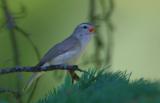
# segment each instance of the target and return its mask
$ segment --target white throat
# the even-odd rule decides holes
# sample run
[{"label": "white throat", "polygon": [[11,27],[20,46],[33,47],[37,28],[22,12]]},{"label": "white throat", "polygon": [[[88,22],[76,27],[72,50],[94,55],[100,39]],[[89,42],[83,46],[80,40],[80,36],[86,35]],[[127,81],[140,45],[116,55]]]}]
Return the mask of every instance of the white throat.
[{"label": "white throat", "polygon": [[85,48],[88,44],[90,42],[91,36],[92,35],[88,35],[80,39],[81,47],[82,50],[85,49]]}]

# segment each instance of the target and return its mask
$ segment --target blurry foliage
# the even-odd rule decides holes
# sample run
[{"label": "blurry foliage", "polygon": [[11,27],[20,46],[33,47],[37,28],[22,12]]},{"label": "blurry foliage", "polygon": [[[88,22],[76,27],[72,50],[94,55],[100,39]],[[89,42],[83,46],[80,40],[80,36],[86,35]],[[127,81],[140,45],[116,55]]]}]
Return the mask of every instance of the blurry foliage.
[{"label": "blurry foliage", "polygon": [[48,93],[45,98],[41,99],[38,103],[159,103],[160,101],[160,84],[157,82],[152,82],[147,80],[141,79],[136,80],[131,82],[130,77],[132,75],[125,73],[127,72],[118,72],[114,73],[110,72],[105,72],[102,70],[98,72],[93,70],[88,72],[90,73],[88,74],[83,74],[80,81],[73,85],[72,86],[71,79],[72,78],[67,77],[65,78],[65,82],[59,88],[55,89],[54,89]]},{"label": "blurry foliage", "polygon": [[[2,18],[4,19],[1,25],[1,27],[0,29],[4,29],[7,33],[9,35],[9,39],[11,50],[12,58],[11,56],[14,67],[15,66],[16,66],[21,64],[20,57],[20,55],[22,51],[20,51],[20,47],[19,46],[20,42],[18,42],[19,38],[18,39],[18,35],[22,35],[29,43],[35,52],[38,59],[40,58],[40,56],[39,52],[37,48],[30,37],[28,33],[23,30],[17,23],[16,20],[22,18],[24,15],[26,11],[24,6],[22,5],[20,9],[20,12],[16,13],[14,11],[14,14],[12,8],[11,10],[12,5],[11,7],[9,0],[1,0],[1,7],[3,15]],[[22,90],[23,84],[22,86],[23,74],[21,73],[16,73],[16,88],[17,92],[14,93],[15,98],[18,103],[23,103],[22,97],[23,93],[22,95]],[[7,90],[5,91],[4,89],[4,92],[11,92],[13,94],[11,91],[13,90]]]},{"label": "blurry foliage", "polygon": [[[69,2],[67,7],[69,11],[67,15],[72,15],[71,16],[67,16],[63,18],[59,18],[64,16],[61,14],[61,10],[63,11],[61,7],[65,7],[64,2],[61,4],[61,2],[55,1],[41,2],[37,2],[39,3],[35,4],[29,1],[27,1],[23,0],[24,4],[20,1],[18,0],[14,1],[10,0],[1,0],[0,5],[0,31],[1,35],[0,36],[1,42],[0,47],[5,49],[1,49],[0,61],[1,66],[9,66],[26,65],[30,64],[32,65],[39,60],[40,56],[39,50],[43,49],[45,40],[44,40],[43,34],[45,34],[45,39],[47,34],[50,34],[49,30],[45,30],[49,28],[50,26],[50,32],[53,27],[56,34],[56,30],[58,30],[62,31],[61,28],[65,31],[69,29],[67,27],[66,29],[66,24],[70,23],[70,21],[72,18],[68,20],[67,19],[72,16],[74,16],[75,17],[75,15],[72,11],[76,12],[73,8],[68,5],[73,5]],[[46,77],[44,75],[45,80],[42,79],[38,85],[42,87],[36,87],[36,94],[30,95],[30,93],[25,94],[21,89],[23,88],[23,84],[25,84],[26,73],[16,73],[12,75],[8,75],[1,77],[0,86],[5,95],[1,94],[0,98],[4,98],[4,100],[21,103],[27,101],[27,98],[30,102],[30,100],[38,98],[42,96],[48,89],[52,87],[52,89],[54,84],[55,88],[63,79],[63,77],[64,73],[60,72],[56,72],[52,73],[47,73]],[[101,40],[101,36],[100,38],[99,34],[96,40],[99,38],[98,42],[95,42],[96,44],[99,52],[95,51],[96,54],[95,59],[89,59],[95,61],[93,62],[100,65],[102,61],[101,61],[99,56],[101,56],[100,54],[101,50],[105,52],[104,49],[105,44]],[[95,13],[99,7],[95,6],[95,5],[100,3],[102,0],[99,2],[92,2],[92,0],[91,1],[86,1],[81,3],[87,4],[87,2],[91,5],[87,8],[88,6],[87,6],[83,9],[79,7],[81,9],[76,9],[83,12],[88,9],[89,11],[91,13],[93,12]],[[92,16],[97,16],[96,20],[101,24],[101,21],[104,22],[104,15],[109,11],[111,11],[108,8],[111,8],[107,5],[102,5],[101,4],[102,9],[101,10],[105,12],[101,14],[103,15],[89,15]],[[46,86],[42,85],[45,84],[50,80],[55,82],[52,84],[48,84],[45,89],[39,93],[39,89],[40,90]],[[37,30],[37,34],[35,34],[34,34],[36,30],[35,24],[38,28],[41,24],[45,32],[42,33],[41,30]],[[54,39],[49,39],[53,36],[49,35],[48,36],[47,42],[52,40],[51,44],[52,43],[57,39],[55,34],[53,35]],[[50,16],[49,15],[51,11],[53,13],[53,17],[51,17],[53,21],[53,23],[49,21],[47,21]],[[40,40],[39,45],[42,48],[38,50],[38,46],[37,46],[33,43],[38,43],[38,40]],[[34,9],[37,7],[41,7],[39,5],[44,6],[44,4],[47,8]],[[61,19],[65,19],[65,28],[61,27],[64,24]],[[50,7],[59,8],[59,9],[50,10]],[[75,0],[71,0],[71,2],[76,4]],[[87,15],[83,15],[87,20],[88,13]],[[12,91],[16,91],[15,95],[13,95]],[[108,0],[105,3],[105,0],[104,0],[104,4],[108,4]],[[75,19],[71,21],[75,21],[78,20],[77,18],[73,18]],[[98,23],[91,20],[90,21],[96,24]],[[59,3],[62,6],[55,6]],[[38,15],[39,11],[41,12],[41,16]],[[27,31],[26,25],[30,28]],[[93,17],[88,17],[88,19],[95,18]],[[54,27],[50,24],[55,23]],[[53,4],[50,6],[46,6],[46,5],[50,5],[48,4]],[[88,8],[92,8],[94,9],[90,10]],[[41,20],[45,18],[44,22]],[[98,28],[96,32],[100,31]],[[6,87],[10,89],[6,89],[3,87]],[[32,15],[28,18],[28,15]],[[108,11],[105,11],[104,9],[108,10]],[[49,25],[47,26],[47,28],[45,24]],[[39,39],[37,38],[43,38],[43,39]],[[99,46],[102,44],[104,46]],[[27,4],[28,2],[28,6],[26,6]],[[104,7],[108,7],[106,8],[102,8]],[[58,15],[57,17],[54,15]],[[42,42],[41,40],[43,40],[43,44]],[[81,15],[80,13],[78,16]],[[29,9],[32,8],[32,10]],[[10,80],[10,82],[7,81]],[[38,11],[33,11],[36,10]],[[38,21],[40,20],[41,22]]]},{"label": "blurry foliage", "polygon": [[[36,93],[32,101],[29,97],[29,93],[20,94],[16,92],[21,92],[17,79],[21,78],[22,82],[25,79],[20,76],[12,75],[8,75],[1,77],[0,87],[7,87],[5,88],[0,89],[0,103],[6,103],[13,102],[11,103],[24,102],[30,100],[33,102],[41,98],[43,99],[38,102],[41,103],[83,103],[81,102],[88,103],[129,103],[160,103],[160,96],[159,83],[145,80],[141,79],[134,81],[129,80],[131,74],[126,74],[126,72],[118,72],[114,73],[108,72],[107,73],[102,71],[99,72],[91,70],[88,74],[83,74],[80,81],[73,85],[70,78],[66,76],[64,84],[60,85],[63,79],[62,75],[65,74],[61,72],[47,73],[42,79],[36,89]],[[52,1],[48,0],[47,2],[35,1],[30,1],[30,2],[26,0],[31,10],[27,13],[31,15],[29,19],[20,19],[26,16],[26,8],[21,4],[15,2],[10,0],[9,4],[12,7],[7,7],[5,3],[9,0],[1,0],[0,7],[0,34],[1,43],[0,46],[4,49],[1,49],[1,59],[0,57],[1,66],[6,66],[35,64],[40,56],[39,52],[36,46],[32,40],[32,36],[35,41],[41,48],[40,50],[44,52],[43,49],[49,48],[49,44],[53,44],[57,38],[64,37],[56,34],[59,29],[59,33],[70,32],[66,26],[76,21],[78,21],[77,17],[80,15],[79,11],[84,12],[85,7],[81,5],[75,5],[78,1],[72,0],[73,4],[70,2],[67,4],[68,1]],[[113,41],[113,32],[114,28],[111,19],[114,8],[114,0],[89,0],[89,7],[88,5],[89,12],[84,17],[88,16],[88,20],[98,25],[97,30],[97,34],[95,38],[95,46],[94,54],[90,60],[99,65],[103,63],[111,64],[112,63]],[[102,35],[102,28],[105,28],[106,31],[105,40]],[[57,84],[61,86],[60,87],[51,91],[50,88],[56,88]],[[64,12],[65,7],[69,9],[68,13]],[[19,7],[18,12],[13,9],[15,7]],[[73,9],[73,7],[68,5],[74,5],[77,9]],[[49,91],[48,95],[44,96],[45,92]],[[28,26],[29,33],[26,32]],[[54,36],[52,30],[54,27]],[[20,97],[22,101],[17,99],[20,99],[16,97]],[[47,41],[48,47],[45,45]],[[47,14],[50,14],[53,13],[52,16]],[[11,5],[14,2],[14,6]],[[22,20],[22,23],[18,22]],[[49,21],[53,19],[53,22]],[[78,16],[77,14],[76,14],[78,10]],[[43,28],[45,30],[40,30]],[[29,34],[31,33],[35,36]],[[32,55],[35,53],[37,55]],[[83,3],[86,4],[86,1]],[[6,16],[6,12],[8,12]]]},{"label": "blurry foliage", "polygon": [[[113,44],[113,29],[114,31],[113,24],[111,18],[113,13],[114,7],[114,0],[90,0],[89,7],[89,21],[93,23],[97,26],[96,29],[96,34],[94,40],[95,38],[95,48],[93,57],[92,55],[95,64],[98,66],[100,66],[105,63],[105,64],[110,65],[112,64],[112,60]],[[104,37],[100,34],[102,34],[102,28],[105,28],[106,32],[105,33],[106,36]]]}]

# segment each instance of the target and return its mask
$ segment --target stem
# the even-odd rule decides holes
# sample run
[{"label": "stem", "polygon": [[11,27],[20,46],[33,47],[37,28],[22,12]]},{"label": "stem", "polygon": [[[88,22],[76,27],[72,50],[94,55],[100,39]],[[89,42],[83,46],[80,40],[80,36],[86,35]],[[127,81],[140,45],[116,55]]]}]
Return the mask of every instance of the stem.
[{"label": "stem", "polygon": [[[10,13],[7,3],[7,0],[2,0],[2,4],[5,18],[6,18],[7,28],[9,32],[11,44],[13,55],[14,65],[19,65],[20,63],[19,56],[19,52],[18,48],[17,41],[15,34],[15,29],[14,31],[15,27],[15,23],[13,18],[11,14]],[[21,80],[22,76],[21,74],[17,74],[17,78],[18,78],[17,83],[17,87],[18,93],[17,91],[18,95],[17,93],[17,99],[18,103],[22,103],[21,94]]]},{"label": "stem", "polygon": [[38,62],[40,59],[40,51],[39,53],[38,49],[32,40],[29,36],[29,34],[23,30],[23,29],[18,26],[15,26],[15,29],[19,32],[26,38],[33,48],[33,51],[34,49]]},{"label": "stem", "polygon": [[[96,65],[100,65],[101,62],[100,57],[100,52],[102,45],[103,44],[101,40],[100,35],[98,28],[96,30],[96,34],[94,40],[95,38],[95,55],[94,53],[95,57],[95,61]],[[96,13],[96,1],[94,0],[90,0],[89,6],[90,8],[89,14],[89,18],[90,22],[92,22],[94,24],[98,23],[95,21],[97,21],[96,18],[97,20],[96,16],[95,11]]]},{"label": "stem", "polygon": [[102,6],[102,11],[104,19],[105,25],[106,25],[107,35],[107,50],[106,59],[106,63],[109,65],[111,65],[111,60],[112,62],[111,58],[112,60],[111,56],[112,58],[113,46],[113,26],[111,21],[111,17],[114,9],[114,1],[112,0],[108,0],[107,4],[106,1],[107,0],[100,0],[101,8]]}]

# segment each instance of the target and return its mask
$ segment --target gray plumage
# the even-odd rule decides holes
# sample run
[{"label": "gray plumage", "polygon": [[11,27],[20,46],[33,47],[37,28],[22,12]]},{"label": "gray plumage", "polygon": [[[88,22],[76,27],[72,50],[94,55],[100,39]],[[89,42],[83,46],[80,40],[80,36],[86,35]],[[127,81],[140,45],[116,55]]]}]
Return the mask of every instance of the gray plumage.
[{"label": "gray plumage", "polygon": [[57,57],[60,55],[64,54],[66,52],[71,51],[77,48],[78,46],[80,48],[81,45],[79,40],[75,37],[71,35],[73,37],[69,37],[60,43],[57,44],[48,51],[40,61],[37,66],[41,66],[45,64],[47,62],[48,62]]},{"label": "gray plumage", "polygon": [[[62,42],[58,43],[54,46],[44,55],[40,61],[36,66],[44,66],[58,64],[73,64],[80,55],[90,40],[91,39],[91,35],[94,31],[94,25],[90,23],[80,23],[82,24],[78,25],[70,36],[64,40]],[[26,85],[25,89],[28,89],[30,87],[34,80],[36,80],[44,73],[34,73],[29,80]],[[71,76],[76,77],[75,73],[71,72],[73,73],[70,72]]]}]

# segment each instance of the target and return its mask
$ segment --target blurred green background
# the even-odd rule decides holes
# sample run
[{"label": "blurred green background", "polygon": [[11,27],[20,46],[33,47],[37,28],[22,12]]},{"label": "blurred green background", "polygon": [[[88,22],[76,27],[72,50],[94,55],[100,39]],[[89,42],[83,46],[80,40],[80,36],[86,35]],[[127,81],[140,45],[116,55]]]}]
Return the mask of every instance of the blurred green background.
[{"label": "blurred green background", "polygon": [[[159,71],[160,51],[160,22],[159,18],[160,18],[159,6],[160,0],[114,0],[114,9],[113,13],[111,17],[111,22],[114,27],[112,35],[113,35],[113,40],[112,60],[112,64],[110,64],[113,71],[122,70],[122,71],[127,70],[127,72],[132,72],[132,79],[137,78],[144,77],[148,79],[160,79]],[[26,10],[26,14],[24,18],[20,18],[15,21],[17,25],[18,25],[26,31],[37,47],[42,57],[45,52],[56,43],[62,40],[71,34],[74,28],[80,23],[84,22],[89,21],[89,11],[90,9],[89,4],[89,0],[40,0],[15,0],[17,1],[8,0],[8,5],[10,9],[13,14],[20,11],[23,4]],[[36,55],[34,51],[24,36],[17,32],[16,35],[18,45],[20,61],[20,66],[30,66],[35,65],[38,61]],[[9,36],[8,30],[5,28],[0,28],[0,67],[8,67],[13,66],[13,53]],[[15,74],[11,74],[7,75],[0,75],[0,87],[15,88],[17,83]],[[86,59],[88,63],[87,66],[92,67],[96,64],[90,59],[94,54],[95,47],[94,38],[87,50],[83,56],[78,64],[81,66]],[[103,42],[107,42],[107,35],[103,22],[100,31],[101,31],[100,36],[104,37]],[[49,80],[43,79],[41,85],[38,89],[35,98],[38,98],[38,95],[41,95],[39,90],[43,90],[44,86]],[[3,8],[0,11],[0,23],[3,24],[4,20]],[[26,76],[22,78],[22,85],[29,77],[30,73],[22,73]],[[1,94],[0,96],[9,100],[12,101],[12,97],[7,94],[5,96]],[[100,6],[97,1],[97,14],[101,13]],[[104,62],[98,66],[101,67],[107,64]],[[57,81],[52,81],[55,87]],[[102,57],[106,51],[102,51]],[[56,79],[61,75],[58,73]],[[104,46],[105,49],[105,43]]]}]

